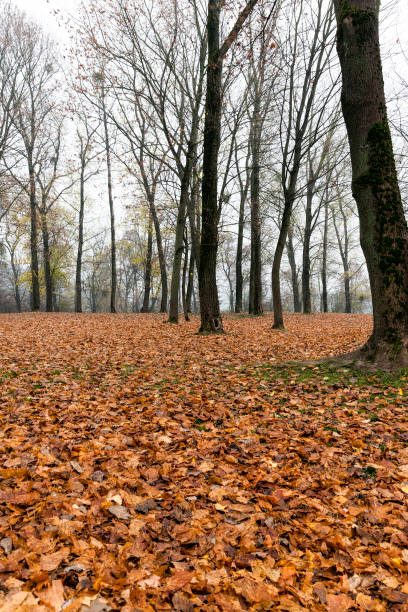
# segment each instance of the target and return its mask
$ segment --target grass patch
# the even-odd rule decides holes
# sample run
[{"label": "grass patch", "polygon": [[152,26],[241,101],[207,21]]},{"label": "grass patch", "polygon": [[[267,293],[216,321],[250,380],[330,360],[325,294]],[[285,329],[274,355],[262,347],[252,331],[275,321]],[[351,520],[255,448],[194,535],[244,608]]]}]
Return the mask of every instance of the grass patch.
[{"label": "grass patch", "polygon": [[319,386],[331,386],[369,388],[375,387],[383,389],[395,389],[400,396],[400,390],[408,385],[408,368],[394,373],[382,371],[373,372],[366,370],[350,367],[345,367],[328,364],[309,365],[288,363],[284,365],[279,365],[263,364],[254,370],[254,375],[267,381],[275,381],[280,380],[285,382],[292,386],[300,383],[312,383]]}]

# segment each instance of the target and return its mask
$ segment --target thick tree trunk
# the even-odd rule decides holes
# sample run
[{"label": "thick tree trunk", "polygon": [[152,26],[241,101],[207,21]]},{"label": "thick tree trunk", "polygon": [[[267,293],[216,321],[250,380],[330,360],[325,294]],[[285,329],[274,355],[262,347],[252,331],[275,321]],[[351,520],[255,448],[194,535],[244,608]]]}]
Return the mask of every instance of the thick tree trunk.
[{"label": "thick tree trunk", "polygon": [[220,0],[209,0],[207,28],[208,34],[208,53],[207,84],[204,138],[202,192],[202,219],[199,276],[199,284],[201,319],[200,333],[224,333],[219,304],[216,276],[218,237],[218,158],[221,136],[222,94],[222,76],[223,58],[219,56]]},{"label": "thick tree trunk", "polygon": [[84,190],[85,192],[85,166],[82,160],[81,162],[80,185],[80,203],[78,225],[78,240],[76,264],[75,291],[75,313],[82,313],[82,265],[83,245],[84,239],[83,235],[85,199]]},{"label": "thick tree trunk", "polygon": [[386,110],[378,30],[379,0],[335,0],[336,15],[338,23],[337,43],[343,78],[342,107],[349,139],[353,177],[353,194],[357,204],[360,222],[360,238],[368,269],[372,295],[374,322],[373,333],[358,355],[365,361],[370,361],[381,367],[397,368],[408,366],[408,230],[403,210]]},{"label": "thick tree trunk", "polygon": [[325,207],[324,228],[323,232],[322,259],[321,275],[322,285],[322,309],[324,313],[328,313],[328,304],[327,281],[327,261],[328,239],[328,202],[326,196]]},{"label": "thick tree trunk", "polygon": [[142,307],[140,311],[142,313],[148,313],[149,309],[151,286],[152,263],[153,241],[153,236],[152,217],[149,213],[148,239],[147,244],[146,261],[145,266],[144,289],[144,295]]},{"label": "thick tree trunk", "polygon": [[30,159],[29,160],[28,168],[29,172],[30,205],[30,243],[31,265],[31,307],[32,311],[40,311],[40,289],[39,278],[38,255],[38,233],[37,212],[36,183],[34,167]]},{"label": "thick tree trunk", "polygon": [[46,212],[44,208],[41,208],[40,212],[43,247],[44,269],[44,274],[46,294],[46,312],[53,312],[53,283],[51,267],[51,257],[49,241],[49,235]]},{"label": "thick tree trunk", "polygon": [[260,123],[260,95],[258,91],[256,96],[252,121],[253,123],[251,185],[251,256],[250,279],[249,308],[249,314],[256,315],[263,315],[262,296],[262,272],[261,249],[261,232],[260,209],[260,146],[261,142]]},{"label": "thick tree trunk", "polygon": [[287,246],[286,244],[289,263],[291,270],[292,289],[293,295],[294,312],[296,313],[301,312],[301,304],[299,291],[298,276],[298,272],[296,263],[295,252],[293,242],[293,225],[291,224],[288,231]]}]

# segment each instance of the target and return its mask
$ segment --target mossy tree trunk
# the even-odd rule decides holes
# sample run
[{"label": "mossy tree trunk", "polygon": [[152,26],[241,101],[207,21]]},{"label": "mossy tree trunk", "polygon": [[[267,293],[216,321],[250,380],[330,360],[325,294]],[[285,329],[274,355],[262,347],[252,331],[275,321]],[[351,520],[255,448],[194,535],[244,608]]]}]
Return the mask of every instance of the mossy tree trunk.
[{"label": "mossy tree trunk", "polygon": [[334,0],[338,25],[337,44],[343,77],[342,106],[349,139],[353,177],[353,194],[357,204],[360,221],[360,239],[367,265],[371,286],[374,320],[373,334],[357,355],[361,360],[373,362],[379,367],[395,368],[408,366],[408,230],[402,206],[386,109],[378,30],[379,8],[378,0]]}]

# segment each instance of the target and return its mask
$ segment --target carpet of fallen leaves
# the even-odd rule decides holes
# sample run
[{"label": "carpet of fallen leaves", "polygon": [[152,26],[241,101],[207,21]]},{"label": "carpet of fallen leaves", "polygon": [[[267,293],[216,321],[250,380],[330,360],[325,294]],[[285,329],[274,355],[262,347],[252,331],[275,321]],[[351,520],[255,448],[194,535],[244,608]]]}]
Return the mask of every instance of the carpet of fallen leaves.
[{"label": "carpet of fallen leaves", "polygon": [[[384,611],[408,609],[408,387],[402,374],[398,382],[372,374],[361,380],[346,368],[332,374],[308,360],[354,350],[368,337],[371,326],[370,316],[344,315],[287,316],[287,331],[272,331],[272,318],[226,317],[227,336],[198,337],[198,320],[169,326],[160,315],[61,315],[29,314],[0,316],[0,611],[58,610],[87,612],[152,610],[207,611],[272,610]],[[296,358],[304,363],[281,365]]]}]

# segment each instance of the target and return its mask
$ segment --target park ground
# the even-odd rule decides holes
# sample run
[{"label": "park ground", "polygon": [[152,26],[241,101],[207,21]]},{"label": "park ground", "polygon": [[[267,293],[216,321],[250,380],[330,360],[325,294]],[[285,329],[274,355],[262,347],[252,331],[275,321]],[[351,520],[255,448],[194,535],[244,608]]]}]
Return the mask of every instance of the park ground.
[{"label": "park ground", "polygon": [[287,331],[272,331],[272,317],[225,316],[226,336],[198,336],[199,319],[177,325],[166,324],[162,315],[114,315],[28,314],[0,315],[0,611],[62,610],[73,612],[192,610],[225,611],[253,610],[302,611],[385,611],[408,610],[408,372],[395,374],[357,371],[351,366],[312,362],[356,349],[371,333],[370,315],[287,315]]}]

